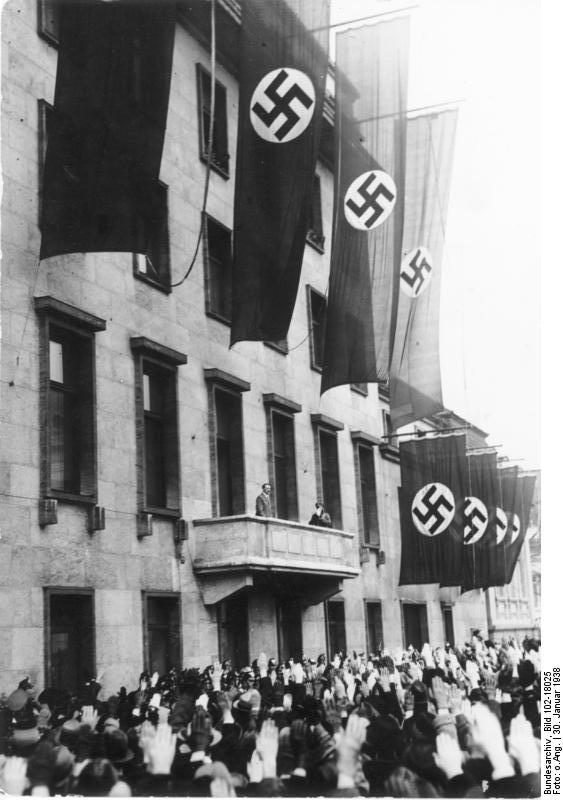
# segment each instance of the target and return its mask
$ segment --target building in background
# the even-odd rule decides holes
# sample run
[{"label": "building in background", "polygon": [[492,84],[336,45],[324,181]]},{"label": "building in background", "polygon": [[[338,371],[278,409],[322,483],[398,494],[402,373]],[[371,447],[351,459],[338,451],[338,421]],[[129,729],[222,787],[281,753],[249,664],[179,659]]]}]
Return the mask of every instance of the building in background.
[{"label": "building in background", "polygon": [[[135,684],[141,670],[208,664],[218,656],[243,665],[262,651],[277,657],[356,649],[466,641],[472,628],[488,627],[484,594],[428,586],[398,587],[400,552],[398,447],[389,434],[388,397],[376,384],[338,387],[319,397],[322,332],[328,276],[332,210],[332,107],[330,95],[325,104],[323,137],[298,298],[287,340],[264,344],[243,342],[230,349],[230,264],[237,123],[237,43],[241,11],[234,0],[221,0],[217,12],[216,138],[206,212],[202,215],[210,102],[209,3],[179,3],[167,128],[160,176],[161,199],[154,246],[148,257],[121,253],[79,253],[39,261],[41,178],[57,63],[57,7],[49,0],[14,0],[3,7],[2,161],[3,165],[1,406],[2,418],[0,580],[0,690],[10,691],[25,674],[39,685],[74,687],[86,676],[102,673],[106,690]],[[254,500],[265,480],[271,482],[275,520],[254,517]],[[335,528],[308,526],[317,499],[325,502]],[[422,422],[420,428],[465,425],[454,416]],[[178,285],[193,257],[201,224],[204,241],[188,279]],[[484,434],[470,427],[480,444]]]}]

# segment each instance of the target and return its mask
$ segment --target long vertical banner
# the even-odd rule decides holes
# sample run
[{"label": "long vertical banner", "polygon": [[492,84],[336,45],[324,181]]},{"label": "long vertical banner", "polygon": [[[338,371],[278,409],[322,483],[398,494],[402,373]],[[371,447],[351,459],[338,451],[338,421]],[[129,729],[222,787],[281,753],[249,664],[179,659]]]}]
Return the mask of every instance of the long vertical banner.
[{"label": "long vertical banner", "polygon": [[464,518],[463,513],[464,500],[468,493],[468,479],[465,435],[450,435],[420,440],[409,440],[400,444],[401,487],[399,497],[401,528],[401,563],[399,584],[422,584],[438,582],[448,586],[462,584]]},{"label": "long vertical banner", "polygon": [[399,18],[387,22],[346,30],[336,35],[336,66],[335,177],[332,246],[321,392],[337,385],[360,382],[386,381],[388,376],[390,331],[395,321],[397,287],[393,266],[400,255],[403,206],[409,35],[409,18]]},{"label": "long vertical banner", "polygon": [[397,318],[392,350],[390,373],[390,412],[393,429],[443,410],[439,353],[439,323],[441,267],[446,215],[451,177],[457,117],[457,110],[448,111],[415,117],[408,120],[404,228],[400,269]]},{"label": "long vertical banner", "polygon": [[290,324],[299,282],[320,137],[328,59],[329,0],[243,0],[240,45],[239,111],[233,244],[233,288],[231,346],[240,340],[275,341],[285,338]]},{"label": "long vertical banner", "polygon": [[59,0],[60,20],[59,50],[53,112],[50,116],[43,184],[41,258],[72,252],[113,251],[147,252],[153,223],[159,214],[159,192],[158,181],[168,108],[175,26],[175,3],[171,0],[121,0],[114,2],[99,0]]},{"label": "long vertical banner", "polygon": [[475,588],[486,588],[494,585],[497,578],[497,555],[501,556],[501,564],[504,564],[502,541],[498,544],[497,527],[498,509],[500,501],[500,488],[497,464],[497,455],[495,451],[487,451],[468,455],[468,494],[464,502],[464,520],[463,577],[462,590],[466,591]]},{"label": "long vertical banner", "polygon": [[532,475],[519,475],[516,482],[516,487],[510,527],[510,539],[506,551],[506,583],[509,584],[512,580],[515,570],[525,539],[530,517],[530,513],[534,492],[536,477]]}]

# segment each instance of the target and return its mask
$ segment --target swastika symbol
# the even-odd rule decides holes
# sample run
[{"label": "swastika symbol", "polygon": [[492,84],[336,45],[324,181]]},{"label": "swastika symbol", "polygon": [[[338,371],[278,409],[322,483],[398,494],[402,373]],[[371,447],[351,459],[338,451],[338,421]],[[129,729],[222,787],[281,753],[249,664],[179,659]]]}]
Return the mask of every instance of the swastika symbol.
[{"label": "swastika symbol", "polygon": [[418,531],[427,536],[436,536],[448,528],[455,514],[455,504],[453,495],[450,489],[443,484],[437,482],[428,484],[418,491],[413,500],[411,508],[412,519]]},{"label": "swastika symbol", "polygon": [[496,525],[496,543],[499,544],[503,541],[508,529],[508,521],[507,516],[505,512],[502,508],[497,507],[496,510],[495,527]]},{"label": "swastika symbol", "polygon": [[395,204],[397,192],[393,179],[386,173],[380,170],[372,170],[361,175],[352,182],[346,193],[344,201],[344,211],[346,219],[352,227],[362,230],[370,230],[375,227],[382,224],[391,212]]},{"label": "swastika symbol", "polygon": [[401,288],[409,297],[418,297],[427,287],[431,278],[432,268],[432,259],[428,250],[424,247],[417,247],[406,255],[401,264],[400,282]]},{"label": "swastika symbol", "polygon": [[480,499],[470,496],[465,498],[463,510],[464,518],[464,535],[463,539],[465,545],[470,545],[475,543],[483,536],[486,531],[488,523],[488,514],[485,506]]},{"label": "swastika symbol", "polygon": [[308,126],[313,114],[315,103],[315,92],[312,82],[306,74],[298,70],[290,68],[281,68],[268,73],[258,84],[251,99],[251,121],[255,130],[261,138],[274,143],[282,143],[294,139]]}]

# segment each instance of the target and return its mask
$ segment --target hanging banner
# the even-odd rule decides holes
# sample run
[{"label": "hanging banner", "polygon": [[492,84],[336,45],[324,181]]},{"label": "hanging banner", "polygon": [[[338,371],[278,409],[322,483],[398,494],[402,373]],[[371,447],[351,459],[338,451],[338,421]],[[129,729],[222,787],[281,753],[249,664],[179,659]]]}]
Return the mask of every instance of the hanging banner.
[{"label": "hanging banner", "polygon": [[506,583],[508,584],[512,581],[517,563],[525,540],[530,518],[530,513],[533,500],[536,479],[536,475],[519,475],[517,479],[514,501],[514,508],[511,516],[509,530],[510,540],[506,547]]},{"label": "hanging banner", "polygon": [[53,112],[49,116],[42,196],[41,259],[65,253],[105,251],[147,252],[155,223],[159,219],[161,196],[158,181],[167,116],[175,29],[175,3],[171,0],[122,0],[118,2],[59,0],[60,24],[59,47]]},{"label": "hanging banner", "polygon": [[487,588],[495,584],[497,553],[497,510],[500,500],[500,489],[496,451],[468,454],[468,494],[464,500],[463,575],[462,592],[477,588]]},{"label": "hanging banner", "polygon": [[320,137],[328,62],[329,0],[268,0],[243,0],[240,42],[239,111],[234,213],[231,346],[240,340],[277,341],[286,337],[293,311],[299,282]]},{"label": "hanging banner", "polygon": [[403,216],[409,34],[409,20],[405,17],[344,31],[336,34],[335,153],[335,176],[332,245],[321,392],[342,384],[386,381],[388,377],[390,332],[395,324],[398,283],[393,266],[400,257]]},{"label": "hanging banner", "polygon": [[457,110],[447,111],[415,117],[407,121],[407,144],[404,222],[402,249],[399,271],[399,286],[396,325],[394,330],[390,371],[390,407],[391,423],[394,430],[410,422],[430,416],[443,409],[439,352],[439,322],[442,255],[454,150]]},{"label": "hanging banner", "polygon": [[468,494],[468,480],[465,435],[450,435],[401,442],[399,447],[401,476],[400,507],[401,533],[401,563],[399,584],[422,584],[438,582],[448,586],[460,585],[462,581],[462,559],[464,523],[463,510],[465,498]]}]

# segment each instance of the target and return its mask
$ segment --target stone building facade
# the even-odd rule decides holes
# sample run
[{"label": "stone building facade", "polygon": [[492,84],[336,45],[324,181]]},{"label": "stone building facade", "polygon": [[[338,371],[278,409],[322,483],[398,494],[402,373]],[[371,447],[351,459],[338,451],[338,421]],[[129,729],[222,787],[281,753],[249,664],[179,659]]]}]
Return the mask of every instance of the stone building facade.
[{"label": "stone building facade", "polygon": [[[201,247],[188,278],[177,287],[193,257],[200,227],[206,166],[203,151],[209,89],[208,2],[192,2],[178,11],[168,119],[161,170],[162,211],[155,249],[148,259],[124,253],[73,254],[39,261],[41,172],[57,65],[57,20],[52,1],[8,0],[2,11],[2,252],[0,634],[0,690],[10,691],[25,674],[39,685],[74,685],[87,674],[101,674],[108,690],[135,683],[142,668],[205,665],[218,656],[245,663],[262,651],[281,658],[303,651],[312,656],[341,646],[362,651],[382,643],[391,650],[409,643],[465,641],[472,627],[487,628],[483,594],[429,586],[398,587],[400,551],[397,448],[387,437],[387,399],[376,385],[336,388],[320,397],[318,331],[328,279],[332,216],[331,103],[327,97],[317,191],[295,310],[286,343],[241,343],[229,350],[229,251],[232,225],[237,122],[236,40],[241,18],[233,0],[218,3],[217,119],[220,124]],[[275,520],[254,517],[254,499],[265,481],[272,483]],[[308,525],[317,498],[323,498],[335,524],[331,530]]]}]

